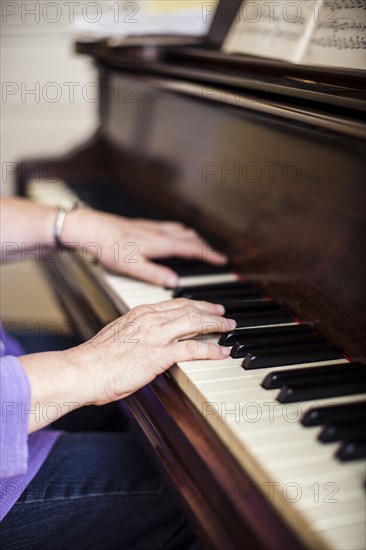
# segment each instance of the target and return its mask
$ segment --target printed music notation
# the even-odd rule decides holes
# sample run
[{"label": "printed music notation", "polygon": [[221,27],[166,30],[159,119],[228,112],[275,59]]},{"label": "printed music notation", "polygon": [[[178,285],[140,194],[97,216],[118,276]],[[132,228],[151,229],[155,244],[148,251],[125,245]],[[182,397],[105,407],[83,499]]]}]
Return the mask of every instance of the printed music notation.
[{"label": "printed music notation", "polygon": [[332,0],[334,1],[325,2],[325,4],[335,4],[340,10],[341,8],[348,9],[362,9],[366,10],[366,5],[364,0]]},{"label": "printed music notation", "polygon": [[243,1],[223,46],[224,51],[228,53],[240,53],[278,59],[296,63],[343,67],[366,70],[366,0],[308,0],[300,2],[270,2],[263,0]]},{"label": "printed music notation", "polygon": [[355,37],[345,37],[341,38],[336,36],[327,36],[329,37],[314,38],[311,42],[313,46],[317,46],[323,48],[331,48],[340,50],[349,49],[365,49],[366,39],[363,37],[358,36],[354,38]]}]

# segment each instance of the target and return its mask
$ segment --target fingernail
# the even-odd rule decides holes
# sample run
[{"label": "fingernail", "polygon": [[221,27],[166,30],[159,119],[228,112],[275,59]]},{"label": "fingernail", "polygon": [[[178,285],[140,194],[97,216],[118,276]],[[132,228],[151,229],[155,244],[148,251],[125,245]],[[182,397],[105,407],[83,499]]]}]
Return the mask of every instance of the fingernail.
[{"label": "fingernail", "polygon": [[232,319],[228,319],[228,321],[229,329],[231,330],[235,328],[236,328],[237,324],[237,322],[236,321]]},{"label": "fingernail", "polygon": [[209,249],[211,250],[207,253],[209,254],[213,257],[210,258],[208,255],[207,260],[218,264],[225,264],[228,262],[228,258],[223,254],[214,250],[215,249]]},{"label": "fingernail", "polygon": [[230,352],[230,347],[222,346],[220,346],[222,354],[226,356],[229,356]]},{"label": "fingernail", "polygon": [[221,253],[217,251],[212,251],[216,254],[215,259],[215,260],[217,263],[221,263],[226,264],[228,261],[228,259],[226,255]]},{"label": "fingernail", "polygon": [[215,304],[215,308],[216,310],[219,314],[223,314],[225,313],[225,309],[223,305],[219,304]]},{"label": "fingernail", "polygon": [[178,283],[178,279],[177,275],[176,275],[172,273],[168,274],[165,281],[165,285],[170,288],[172,288],[176,287]]}]

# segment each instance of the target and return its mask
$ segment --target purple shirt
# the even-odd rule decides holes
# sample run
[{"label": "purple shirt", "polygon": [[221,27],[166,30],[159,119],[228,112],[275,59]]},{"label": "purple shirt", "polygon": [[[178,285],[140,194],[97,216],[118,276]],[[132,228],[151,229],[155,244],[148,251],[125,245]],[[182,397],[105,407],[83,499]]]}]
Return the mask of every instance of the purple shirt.
[{"label": "purple shirt", "polygon": [[29,381],[20,361],[16,357],[24,354],[21,346],[4,332],[0,323],[0,394],[1,416],[0,445],[0,521],[3,519],[41,467],[61,432],[45,429],[28,435],[28,413],[30,409],[30,388]]}]

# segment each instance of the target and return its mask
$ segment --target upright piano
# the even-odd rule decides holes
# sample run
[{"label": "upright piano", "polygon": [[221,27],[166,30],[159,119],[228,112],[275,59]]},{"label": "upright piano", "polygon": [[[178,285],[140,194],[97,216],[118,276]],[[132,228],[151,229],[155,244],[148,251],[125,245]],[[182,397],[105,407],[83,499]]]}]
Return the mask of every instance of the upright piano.
[{"label": "upright piano", "polygon": [[78,52],[92,56],[100,74],[100,128],[90,140],[64,157],[26,160],[18,165],[17,193],[54,204],[71,204],[76,198],[89,206],[129,216],[179,220],[197,229],[212,245],[230,256],[230,264],[224,268],[211,268],[199,261],[166,260],[180,275],[179,287],[172,291],[106,272],[82,252],[72,257],[66,250],[42,261],[49,280],[74,326],[87,339],[108,322],[136,305],[178,296],[222,301],[238,320],[238,329],[221,337],[221,342],[232,347],[228,360],[180,363],[121,404],[131,423],[193,523],[206,548],[310,549],[353,550],[365,548],[365,337],[365,119],[362,71],[296,66],[288,63],[220,53],[219,47],[229,23],[222,15],[222,1],[207,38],[181,41],[171,37],[77,42]]}]

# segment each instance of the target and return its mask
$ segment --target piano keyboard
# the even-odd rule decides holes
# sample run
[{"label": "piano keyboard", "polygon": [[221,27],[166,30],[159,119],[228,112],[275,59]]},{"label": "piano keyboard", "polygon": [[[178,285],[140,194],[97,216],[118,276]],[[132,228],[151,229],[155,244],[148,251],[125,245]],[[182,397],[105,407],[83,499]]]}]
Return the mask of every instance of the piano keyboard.
[{"label": "piano keyboard", "polygon": [[[217,361],[193,361],[179,363],[170,370],[173,377],[242,465],[251,475],[259,488],[269,496],[295,529],[299,527],[299,519],[308,533],[307,540],[312,548],[355,549],[365,547],[365,461],[341,462],[334,457],[340,442],[322,444],[316,440],[322,428],[318,426],[304,428],[299,421],[305,412],[313,408],[364,401],[363,393],[291,403],[279,403],[276,399],[279,389],[266,390],[260,385],[268,374],[284,369],[276,367],[246,370],[242,367],[243,358],[230,358]],[[104,274],[106,283],[129,309],[144,303],[152,303],[171,298],[173,292],[115,275]],[[180,286],[197,286],[222,281],[235,280],[235,274],[183,277],[180,281]],[[343,364],[348,369],[348,362],[340,353],[337,359],[286,366],[286,369],[314,369],[320,366]],[[236,330],[247,333],[249,339],[251,328]],[[212,336],[210,340],[216,343],[220,337]],[[297,326],[295,322],[281,326]]]},{"label": "piano keyboard", "polygon": [[[355,550],[365,549],[365,433],[362,428],[365,418],[365,372],[363,366],[352,363],[337,349],[329,345],[290,315],[256,293],[256,288],[246,290],[242,299],[266,302],[269,307],[263,306],[246,310],[248,303],[243,301],[244,310],[235,310],[236,291],[238,276],[232,273],[185,274],[179,280],[180,292],[195,297],[211,295],[215,301],[223,301],[235,309],[230,317],[237,315],[239,328],[220,339],[232,347],[231,356],[223,360],[181,362],[171,368],[170,374],[252,478],[257,490],[265,494],[309,547],[314,549]],[[122,312],[142,304],[156,303],[173,297],[173,291],[105,272],[102,276],[103,282],[113,294]],[[51,195],[47,191],[47,202],[60,205],[77,199],[65,185],[54,185]],[[31,187],[31,197],[43,201],[44,187],[37,183]],[[247,488],[236,487],[238,498],[256,498],[246,493]],[[216,343],[221,336],[203,336]]]}]

